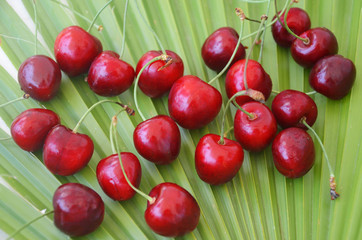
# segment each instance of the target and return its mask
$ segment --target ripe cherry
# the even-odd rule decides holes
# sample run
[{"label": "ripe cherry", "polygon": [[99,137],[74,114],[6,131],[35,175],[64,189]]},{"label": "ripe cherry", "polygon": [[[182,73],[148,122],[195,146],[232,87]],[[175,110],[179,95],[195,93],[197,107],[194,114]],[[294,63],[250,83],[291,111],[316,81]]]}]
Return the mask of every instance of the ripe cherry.
[{"label": "ripe cherry", "polygon": [[321,59],[314,65],[310,74],[309,81],[313,89],[329,98],[334,99],[340,99],[347,95],[350,91],[352,87],[355,80],[356,74],[356,70],[355,66],[352,61],[339,55],[334,55],[332,56],[328,56]]},{"label": "ripe cherry", "polygon": [[[166,50],[167,55],[169,55],[172,59],[172,63],[163,69],[166,63],[161,60],[156,61],[151,64],[144,70],[140,76],[138,84],[143,93],[152,98],[160,97],[170,90],[172,86],[176,80],[183,76],[184,68],[183,61],[177,54],[170,50]],[[149,61],[158,56],[162,55],[162,51],[149,51],[142,56],[137,65],[136,70],[137,76],[144,65],[145,66]]]},{"label": "ripe cherry", "polygon": [[88,84],[93,92],[99,95],[104,96],[115,96],[120,94],[127,90],[132,84],[135,76],[135,72],[132,66],[124,61],[120,60],[118,54],[112,51],[105,51],[98,55],[95,59],[90,67],[87,79]]},{"label": "ripe cherry", "polygon": [[61,73],[60,69],[58,65],[55,61],[48,57],[43,55],[35,55],[25,60],[20,67],[18,71],[18,78],[19,84],[21,88],[24,92],[28,94],[34,99],[41,101],[47,101],[53,98],[56,94],[60,86],[61,82]]},{"label": "ripe cherry", "polygon": [[54,219],[54,223],[57,228],[66,234],[72,237],[83,236],[92,232],[98,228],[102,222],[104,217],[104,203],[100,196],[95,191],[88,187],[78,183],[67,183],[60,186],[55,192],[53,197]]},{"label": "ripe cherry", "polygon": [[68,76],[73,77],[87,72],[92,62],[102,51],[102,45],[100,41],[95,37],[90,34],[80,27],[76,26],[71,26],[62,30],[58,35],[55,41],[54,47],[54,51],[55,57],[60,67]]},{"label": "ripe cherry", "polygon": [[135,146],[139,154],[146,159],[157,164],[166,164],[170,163],[177,158],[180,150],[181,144],[181,137],[179,129],[177,125],[169,116],[163,115],[157,116],[142,122],[138,125],[134,131],[133,137]]},{"label": "ripe cherry", "polygon": [[291,46],[291,52],[292,56],[297,63],[302,66],[308,68],[313,66],[317,61],[325,56],[330,55],[336,54],[338,51],[338,45],[337,40],[333,33],[329,30],[325,28],[314,28],[304,32],[299,37],[307,39],[308,43],[304,42],[300,39],[296,39]]},{"label": "ripe cherry", "polygon": [[205,182],[214,185],[222,184],[228,182],[236,175],[240,168],[243,162],[244,157],[244,153],[242,147],[238,142],[224,138],[224,143],[220,143],[220,136],[213,134],[207,134],[201,138],[196,148],[195,157],[195,166],[198,174],[201,179]]},{"label": "ripe cherry", "polygon": [[239,110],[236,113],[234,120],[234,133],[235,137],[240,144],[245,149],[249,151],[261,151],[271,143],[276,134],[277,130],[277,124],[275,119],[272,113],[267,106],[261,103],[257,102],[249,102],[241,106],[242,108],[253,116],[252,118],[243,112]]},{"label": "ripe cherry", "polygon": [[[205,41],[202,47],[201,54],[202,52],[202,57],[205,63],[209,68],[218,72],[222,70],[227,64],[233,53],[235,48],[237,45],[239,36],[237,32],[233,28],[229,27],[223,27],[218,29],[209,36]],[[245,58],[245,50],[244,46],[240,43],[240,45],[234,58],[231,64],[233,64],[237,61],[241,59]]]},{"label": "ripe cherry", "polygon": [[60,123],[60,119],[58,115],[54,112],[50,110],[44,109],[35,108],[26,110],[16,117],[12,123],[11,128],[11,134],[13,139],[17,145],[21,148],[26,151],[30,151],[32,152],[41,149],[44,143],[46,137],[48,133],[52,128]]},{"label": "ripe cherry", "polygon": [[189,75],[182,77],[175,82],[170,92],[168,102],[169,115],[182,127],[188,129],[196,129],[205,126],[213,120],[219,112],[222,104],[222,98],[220,92],[215,88],[195,76]]},{"label": "ripe cherry", "polygon": [[272,103],[272,111],[279,125],[284,128],[294,127],[298,127],[307,130],[307,127],[300,120],[305,119],[309,126],[312,126],[316,120],[318,113],[317,107],[313,99],[306,94],[302,92],[294,90],[284,90],[277,95],[274,99]]},{"label": "ripe cherry", "polygon": [[315,159],[315,152],[313,140],[307,132],[299,128],[292,127],[281,131],[276,137],[273,142],[272,147],[272,153],[274,162],[277,169],[280,173],[289,178],[297,178],[305,175],[312,167],[314,163]]},{"label": "ripe cherry", "polygon": [[184,235],[194,230],[198,224],[200,215],[200,209],[198,204],[191,194],[183,188],[178,185],[173,183],[166,182],[158,185],[151,190],[149,196],[155,200],[152,203],[148,202],[146,211],[145,212],[145,220],[151,229],[158,234],[168,237],[176,237]]},{"label": "ripe cherry", "polygon": [[[108,196],[114,200],[118,201],[122,201],[127,200],[133,197],[136,193],[130,186],[127,182],[123,174],[121,166],[119,161],[118,154],[115,154],[103,159],[98,163],[96,173],[98,181],[100,185],[103,190]],[[122,152],[121,155],[121,159],[127,176],[133,185],[138,188],[140,184],[142,172],[140,163],[138,159],[134,154],[127,152]]]}]

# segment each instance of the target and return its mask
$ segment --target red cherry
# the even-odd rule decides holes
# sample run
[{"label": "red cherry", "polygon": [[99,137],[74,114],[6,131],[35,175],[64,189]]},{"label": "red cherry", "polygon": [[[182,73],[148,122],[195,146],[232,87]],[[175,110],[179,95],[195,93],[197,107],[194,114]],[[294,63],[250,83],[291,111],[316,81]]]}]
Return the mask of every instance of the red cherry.
[{"label": "red cherry", "polygon": [[82,236],[90,233],[97,229],[102,222],[104,217],[104,203],[99,195],[95,191],[88,187],[78,183],[67,183],[60,186],[55,192],[53,197],[54,219],[54,223],[57,228],[66,234],[72,237]]},{"label": "red cherry", "polygon": [[[168,55],[172,58],[172,62],[168,67],[158,70],[165,65],[165,62],[161,60],[156,61],[149,65],[142,73],[139,80],[138,84],[143,93],[152,98],[160,97],[170,90],[172,86],[176,80],[183,76],[184,66],[181,58],[177,54],[172,51],[166,50],[167,55]],[[149,61],[158,56],[162,55],[162,51],[149,51],[144,54],[138,62],[136,69],[137,76],[144,65],[145,66]]]},{"label": "red cherry", "polygon": [[[100,185],[103,190],[108,196],[114,200],[118,201],[122,201],[127,200],[133,197],[136,193],[130,186],[127,182],[125,178],[119,161],[118,154],[115,154],[103,159],[98,163],[96,173],[98,181]],[[141,166],[138,159],[134,154],[127,152],[121,153],[121,158],[126,174],[132,185],[138,188],[140,184],[141,178],[142,173]]]},{"label": "red cherry", "polygon": [[336,54],[338,51],[338,45],[337,40],[333,33],[329,30],[325,28],[315,28],[308,30],[300,35],[300,37],[309,39],[309,43],[307,44],[301,40],[297,39],[292,43],[291,48],[291,52],[292,56],[297,63],[302,66],[307,68],[311,67],[320,59],[325,56],[330,55]]},{"label": "red cherry", "polygon": [[254,115],[252,119],[240,110],[237,111],[234,120],[234,133],[235,137],[240,144],[245,149],[249,151],[261,151],[271,143],[276,134],[277,130],[277,124],[275,119],[272,113],[267,106],[261,103],[257,102],[249,102],[241,106],[244,110]]},{"label": "red cherry", "polygon": [[222,184],[228,182],[236,175],[240,168],[243,162],[244,154],[243,150],[241,146],[238,142],[224,138],[224,144],[219,144],[220,137],[219,135],[211,134],[207,134],[201,138],[196,148],[195,157],[195,166],[198,174],[201,179],[205,182],[214,185]]},{"label": "red cherry", "polygon": [[297,178],[305,175],[312,167],[314,163],[315,159],[315,152],[313,140],[307,132],[299,128],[292,127],[284,130],[279,133],[274,140],[272,146],[272,151],[274,163],[279,172],[285,176],[289,178]]},{"label": "red cherry", "polygon": [[[300,8],[290,8],[287,18],[287,24],[290,29],[297,35],[299,35],[306,31],[310,28],[311,24],[309,16],[306,11]],[[272,26],[272,34],[274,39],[277,44],[283,47],[290,47],[293,42],[296,38],[292,35],[283,27],[284,23],[284,18],[285,12],[280,17],[281,22],[282,20],[283,26],[279,21],[279,20],[275,22]],[[277,18],[274,16],[273,20]],[[280,14],[280,12],[277,13]]]},{"label": "red cherry", "polygon": [[198,204],[191,194],[183,188],[173,183],[166,182],[158,185],[152,189],[149,196],[156,199],[151,205],[148,201],[146,212],[145,210],[145,220],[151,229],[158,234],[168,237],[175,237],[184,235],[194,230],[198,224],[200,215],[200,209]]},{"label": "red cherry", "polygon": [[[254,90],[261,92],[264,96],[266,101],[268,99],[271,93],[272,87],[272,82],[269,75],[265,72],[262,66],[256,61],[249,59],[247,66],[247,75],[246,75],[248,87]],[[236,93],[240,91],[245,90],[244,81],[244,72],[245,64],[246,60],[244,59],[238,61],[231,67],[227,73],[225,82],[225,86],[228,98],[230,98]],[[241,105],[247,102],[253,101],[253,99],[248,96],[240,96],[235,99],[239,105]]]},{"label": "red cherry", "polygon": [[102,45],[100,41],[95,37],[90,34],[83,29],[77,26],[71,26],[62,30],[58,35],[55,41],[54,47],[54,51],[55,57],[60,67],[68,76],[73,77],[87,72],[92,62],[102,51]]},{"label": "red cherry", "polygon": [[118,54],[112,51],[103,51],[99,56],[95,58],[89,70],[87,81],[91,89],[97,94],[103,96],[115,96],[120,94],[127,90],[132,84],[135,76],[134,70],[132,66],[124,61],[120,60]]},{"label": "red cherry", "polygon": [[168,102],[168,107],[170,115],[181,127],[188,129],[196,129],[205,126],[213,120],[219,112],[222,104],[222,98],[220,92],[215,88],[195,76],[188,75],[182,77],[175,82],[170,92]]},{"label": "red cherry", "polygon": [[[238,42],[239,35],[233,28],[227,27],[223,27],[218,29],[209,36],[205,41],[202,47],[202,57],[206,65],[211,69],[219,72],[226,66],[232,55],[235,49]],[[241,59],[245,58],[245,50],[244,46],[240,43],[240,45],[233,60],[231,64],[233,64],[237,61]]]},{"label": "red cherry", "polygon": [[272,103],[272,111],[279,125],[285,128],[294,127],[298,127],[307,130],[307,128],[301,121],[304,117],[309,126],[312,126],[316,120],[318,113],[317,107],[313,99],[306,94],[302,92],[294,90],[284,90],[277,95],[274,99]]},{"label": "red cherry", "polygon": [[351,89],[355,80],[356,74],[356,70],[355,66],[352,61],[339,55],[335,55],[331,56],[328,56],[321,59],[314,65],[310,74],[309,81],[311,86],[318,92],[324,95],[329,98],[334,99],[340,99],[347,95]]},{"label": "red cherry", "polygon": [[50,110],[33,108],[26,110],[16,117],[12,123],[11,128],[11,134],[13,139],[17,145],[21,148],[26,151],[30,151],[32,152],[41,149],[44,143],[46,137],[48,133],[52,128],[60,123],[60,119],[58,115],[54,112]]},{"label": "red cherry", "polygon": [[58,125],[53,128],[48,134],[45,141],[43,149],[43,160],[45,165],[52,173],[64,176],[68,176],[74,174],[79,171],[87,165],[91,158],[93,153],[94,149],[93,141],[86,135],[72,132],[72,130],[62,125]]},{"label": "red cherry", "polygon": [[181,138],[179,129],[177,125],[170,117],[164,115],[160,115],[140,123],[136,128],[133,135],[134,142],[136,149],[141,156],[148,160],[157,164],[166,164],[170,163],[177,158],[180,150],[181,144]]},{"label": "red cherry", "polygon": [[43,55],[35,55],[25,60],[20,67],[18,71],[18,78],[19,84],[21,88],[24,92],[28,94],[34,99],[41,101],[47,101],[55,96],[60,86],[61,80],[61,73],[60,69],[58,65],[55,61],[48,57]]}]

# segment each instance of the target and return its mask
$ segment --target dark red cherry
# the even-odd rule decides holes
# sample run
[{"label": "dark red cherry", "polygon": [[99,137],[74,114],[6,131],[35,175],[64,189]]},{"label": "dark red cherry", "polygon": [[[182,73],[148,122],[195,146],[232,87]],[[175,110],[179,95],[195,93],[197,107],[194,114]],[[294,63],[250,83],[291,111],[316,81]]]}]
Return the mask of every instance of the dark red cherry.
[{"label": "dark red cherry", "polygon": [[90,137],[84,134],[76,133],[72,132],[72,130],[62,125],[58,125],[53,128],[48,134],[45,141],[43,149],[43,160],[46,167],[54,174],[65,176],[72,175],[79,171],[87,165],[91,158],[94,150],[93,142]]},{"label": "dark red cherry", "polygon": [[149,196],[156,199],[151,205],[148,201],[146,212],[145,210],[145,218],[146,222],[153,231],[163,236],[170,237],[176,237],[184,235],[194,230],[198,224],[200,215],[200,209],[198,204],[191,194],[183,188],[178,185],[173,183],[166,182],[158,185],[152,189]]},{"label": "dark red cherry", "polygon": [[244,110],[255,116],[253,118],[249,118],[246,114],[239,110],[236,113],[234,120],[234,133],[235,137],[240,144],[245,149],[249,151],[260,151],[267,147],[272,141],[276,134],[277,130],[277,124],[275,119],[272,113],[268,107],[261,103],[257,102],[249,102],[241,106]]},{"label": "dark red cherry", "polygon": [[307,130],[307,128],[301,121],[304,117],[309,126],[312,126],[316,120],[318,113],[317,107],[313,99],[306,94],[302,92],[294,90],[284,90],[277,95],[274,99],[272,103],[272,111],[279,125],[284,128],[294,127],[298,127]]},{"label": "dark red cherry", "polygon": [[[309,16],[306,11],[300,8],[290,8],[287,18],[287,24],[291,31],[297,35],[301,34],[309,29],[310,29],[311,23]],[[292,35],[283,27],[284,23],[284,18],[285,12],[280,17],[281,22],[282,20],[283,25],[277,20],[272,26],[272,34],[275,41],[279,45],[283,47],[290,47],[292,43],[296,38]],[[274,16],[273,20],[277,18]],[[280,14],[280,12],[277,13]]]},{"label": "dark red cherry", "polygon": [[41,149],[44,143],[46,137],[48,133],[52,128],[60,123],[60,119],[58,115],[54,112],[50,110],[34,108],[26,110],[16,117],[12,123],[11,128],[11,134],[14,141],[19,147],[26,151],[30,151],[32,152]]},{"label": "dark red cherry", "polygon": [[291,48],[291,53],[294,60],[300,65],[307,68],[312,67],[317,61],[325,56],[330,55],[336,54],[338,51],[338,45],[337,40],[335,36],[331,31],[326,28],[315,28],[308,30],[300,35],[300,37],[309,39],[309,43],[307,44],[301,40],[297,39],[292,43]]},{"label": "dark red cherry", "polygon": [[[183,61],[177,54],[170,50],[166,50],[167,55],[168,55],[172,58],[172,62],[168,67],[158,70],[165,65],[165,62],[161,60],[156,61],[148,66],[142,73],[139,80],[138,84],[143,93],[152,98],[160,97],[170,90],[172,86],[176,80],[183,76],[184,68]],[[136,71],[137,76],[143,66],[145,66],[149,61],[158,56],[162,55],[162,51],[149,51],[143,55],[137,64]]]},{"label": "dark red cherry", "polygon": [[231,180],[238,172],[243,162],[244,157],[244,153],[242,147],[238,142],[224,138],[224,144],[219,144],[220,137],[219,135],[211,134],[207,134],[201,138],[196,148],[195,157],[195,165],[197,172],[199,176],[204,182],[214,185],[222,184],[227,182]]},{"label": "dark red cherry", "polygon": [[[266,101],[269,97],[272,89],[272,82],[269,75],[265,72],[262,66],[256,61],[249,59],[247,66],[247,72],[246,76],[247,80],[248,88],[259,91],[259,92],[263,93]],[[227,73],[225,82],[225,86],[228,98],[230,98],[236,93],[240,91],[245,90],[244,81],[244,72],[245,64],[246,60],[244,59],[238,61],[231,67]],[[247,102],[253,101],[253,99],[248,96],[240,96],[235,99],[239,105],[241,105]]]},{"label": "dark red cherry", "polygon": [[124,61],[120,60],[118,54],[112,51],[103,51],[99,56],[95,58],[89,70],[87,81],[92,91],[99,95],[104,96],[115,96],[120,94],[127,90],[132,84],[135,76],[135,72],[132,66]]},{"label": "dark red cherry", "polygon": [[163,115],[157,116],[142,122],[138,125],[134,131],[133,138],[136,149],[141,156],[150,161],[157,164],[166,164],[170,163],[177,158],[180,150],[181,144],[181,138],[179,129],[177,125],[170,117]]},{"label": "dark red cherry", "polygon": [[[118,156],[118,154],[115,154],[103,159],[98,163],[96,171],[97,178],[100,185],[103,190],[108,196],[114,200],[118,201],[122,201],[127,200],[133,197],[136,193],[130,186],[127,182],[122,170]],[[138,159],[134,154],[127,152],[121,152],[121,159],[127,176],[130,181],[134,187],[138,188],[140,184],[142,172],[140,163]]]},{"label": "dark red cherry", "polygon": [[175,82],[170,92],[168,102],[169,115],[182,127],[188,129],[196,129],[205,126],[213,120],[219,113],[222,103],[222,96],[218,90],[195,76],[189,75],[182,77]]},{"label": "dark red cherry", "polygon": [[315,150],[313,141],[309,134],[305,131],[299,128],[292,127],[281,131],[276,137],[273,142],[272,147],[272,152],[274,163],[278,171],[285,176],[289,178],[297,178],[305,175],[312,167],[314,163],[315,159]]},{"label": "dark red cherry", "polygon": [[92,232],[98,228],[102,222],[104,217],[104,203],[100,196],[92,189],[84,185],[77,183],[66,183],[57,188],[53,197],[54,219],[54,223],[57,228],[66,234],[72,237],[83,236]]},{"label": "dark red cherry", "polygon": [[309,81],[313,89],[329,98],[334,99],[340,99],[347,95],[350,91],[352,87],[356,77],[356,69],[354,63],[350,60],[339,55],[334,55],[332,56],[328,56],[321,59],[314,65],[310,74]]},{"label": "dark red cherry", "polygon": [[18,71],[18,81],[21,88],[24,92],[30,95],[34,99],[41,101],[47,101],[53,98],[56,94],[60,86],[61,82],[61,73],[60,69],[58,65],[55,61],[48,57],[43,55],[35,55],[25,60],[21,65]]},{"label": "dark red cherry", "polygon": [[[233,28],[229,27],[223,27],[218,29],[209,36],[205,41],[202,47],[201,54],[202,52],[202,57],[206,65],[211,69],[219,72],[226,66],[232,55],[235,49],[238,42],[239,35]],[[240,43],[240,45],[233,60],[231,64],[233,64],[237,61],[241,59],[245,58],[245,50],[244,46]]]},{"label": "dark red cherry", "polygon": [[87,73],[92,62],[102,51],[102,45],[100,41],[95,37],[90,34],[80,27],[76,26],[71,26],[62,30],[58,35],[55,41],[54,47],[54,51],[55,57],[60,67],[68,76],[72,77],[77,76],[81,74]]}]

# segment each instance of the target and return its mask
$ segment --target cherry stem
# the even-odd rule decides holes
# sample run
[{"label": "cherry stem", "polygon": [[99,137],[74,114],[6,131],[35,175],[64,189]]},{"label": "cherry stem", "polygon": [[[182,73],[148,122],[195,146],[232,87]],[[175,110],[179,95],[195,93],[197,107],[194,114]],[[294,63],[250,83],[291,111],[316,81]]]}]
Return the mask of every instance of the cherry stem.
[{"label": "cherry stem", "polygon": [[33,0],[32,3],[33,3],[34,15],[35,21],[34,19],[35,25],[35,37],[34,41],[35,45],[35,55],[37,55],[37,50],[38,44],[36,43],[38,43],[37,39],[38,31],[38,22],[37,11],[36,7],[35,0]]},{"label": "cherry stem", "polygon": [[167,54],[164,47],[163,46],[159,38],[156,33],[153,29],[148,23],[145,18],[142,14],[139,8],[137,0],[135,0],[135,2],[136,8],[138,12],[141,17],[141,18],[145,24],[147,26],[154,36],[158,44],[161,49],[161,50],[164,55],[168,55]]},{"label": "cherry stem", "polygon": [[315,91],[310,91],[312,92],[307,92],[306,95],[312,95],[318,93]]},{"label": "cherry stem", "polygon": [[234,130],[234,127],[230,127],[227,131],[224,132],[224,136],[226,139],[226,137],[230,132]]},{"label": "cherry stem", "polygon": [[152,204],[155,200],[155,198],[153,198],[143,192],[137,188],[133,186],[133,185],[130,181],[125,171],[121,157],[121,155],[118,144],[117,131],[116,132],[117,119],[117,115],[116,115],[112,118],[113,132],[112,136],[109,137],[113,138],[112,137],[114,138],[114,140],[113,144],[115,144],[115,148],[117,152],[119,160],[123,174],[128,184],[132,189],[145,198]]},{"label": "cherry stem", "polygon": [[123,30],[122,36],[123,34],[122,39],[123,37],[122,41],[122,45],[120,53],[120,58],[122,58],[124,52],[125,46],[125,41],[126,25],[127,13],[129,0],[126,0],[124,14],[123,24],[123,28],[122,32]]},{"label": "cherry stem", "polygon": [[0,138],[0,141],[6,141],[12,139],[12,137],[11,136],[4,138]]},{"label": "cherry stem", "polygon": [[97,12],[90,25],[88,29],[87,30],[88,34],[89,33],[95,22],[98,17],[101,13],[113,0],[108,1],[98,12]]},{"label": "cherry stem", "polygon": [[30,221],[17,230],[12,234],[6,238],[6,240],[10,240],[11,239],[24,229],[33,223],[42,218],[55,212],[54,211],[53,209],[52,211],[50,211],[39,216]]},{"label": "cherry stem", "polygon": [[24,94],[23,96],[16,99],[10,101],[6,103],[0,105],[0,108],[4,107],[13,103],[24,100],[29,98],[31,96],[28,94]]},{"label": "cherry stem", "polygon": [[281,93],[280,92],[275,90],[272,90],[272,93],[277,94]]},{"label": "cherry stem", "polygon": [[[258,61],[260,64],[262,56],[264,48],[265,37],[266,33],[266,22],[268,21],[265,21],[263,26],[264,26],[262,37],[261,48],[260,48]],[[266,16],[269,16],[271,1],[272,0],[269,0],[268,3],[267,9]]]}]

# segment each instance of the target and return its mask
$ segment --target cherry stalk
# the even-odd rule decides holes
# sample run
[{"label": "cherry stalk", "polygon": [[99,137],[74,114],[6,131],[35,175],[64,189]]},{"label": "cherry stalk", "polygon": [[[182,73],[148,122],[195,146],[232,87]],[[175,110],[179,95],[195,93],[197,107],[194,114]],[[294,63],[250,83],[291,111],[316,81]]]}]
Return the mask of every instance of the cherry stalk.
[{"label": "cherry stalk", "polygon": [[8,102],[1,104],[0,107],[1,108],[16,102],[28,99],[30,96],[29,94],[24,94],[23,96],[16,99],[14,99]]},{"label": "cherry stalk", "polygon": [[101,13],[113,0],[108,1],[100,10],[99,8],[99,10],[96,14],[87,30],[87,31],[89,34],[94,24],[98,17]]}]

